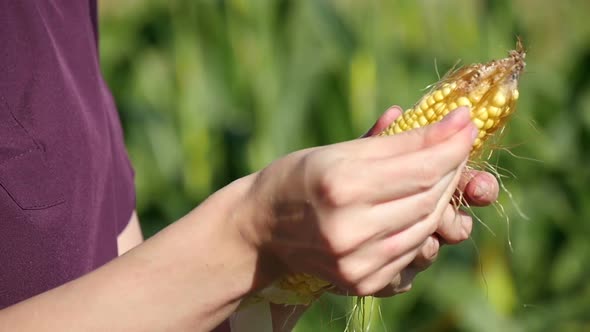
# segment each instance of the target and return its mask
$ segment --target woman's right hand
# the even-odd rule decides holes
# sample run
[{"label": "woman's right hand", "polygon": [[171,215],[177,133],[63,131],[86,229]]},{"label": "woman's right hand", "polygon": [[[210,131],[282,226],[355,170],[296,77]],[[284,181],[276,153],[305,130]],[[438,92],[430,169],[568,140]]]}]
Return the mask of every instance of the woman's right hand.
[{"label": "woman's right hand", "polygon": [[426,240],[440,228],[445,220],[449,220],[449,202],[456,188],[477,131],[471,122],[468,109],[460,108],[438,123],[394,136],[367,138],[296,152],[276,161],[257,174],[252,186],[244,199],[251,218],[242,219],[252,221],[241,226],[240,233],[253,245],[280,264],[276,275],[305,272],[332,282],[342,290],[355,295],[372,295],[390,285],[393,279],[416,258]]}]

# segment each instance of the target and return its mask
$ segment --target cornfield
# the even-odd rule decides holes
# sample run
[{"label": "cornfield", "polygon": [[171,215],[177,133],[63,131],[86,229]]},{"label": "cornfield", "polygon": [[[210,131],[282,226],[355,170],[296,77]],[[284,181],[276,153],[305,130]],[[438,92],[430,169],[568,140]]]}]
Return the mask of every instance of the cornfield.
[{"label": "cornfield", "polygon": [[[521,36],[527,49],[527,70],[520,79],[518,109],[490,161],[498,170],[513,199],[500,195],[501,213],[493,207],[474,210],[490,229],[475,224],[472,240],[453,247],[444,247],[436,264],[417,278],[411,292],[393,298],[374,300],[374,310],[364,311],[371,321],[370,331],[590,331],[590,189],[590,26],[587,22],[590,1],[508,0],[335,1],[151,0],[118,2],[103,0],[101,4],[101,54],[103,71],[117,102],[126,135],[128,149],[135,168],[139,215],[147,237],[186,213],[210,194],[235,179],[265,166],[272,160],[297,149],[352,139],[361,135],[386,108],[395,103],[407,108],[426,93],[427,85],[455,66],[457,58],[463,65],[503,57],[513,47],[516,36]],[[353,300],[326,294],[311,307],[296,327],[296,331],[344,331]],[[530,219],[525,221],[515,206],[519,207]],[[364,305],[371,308],[371,298]]]}]

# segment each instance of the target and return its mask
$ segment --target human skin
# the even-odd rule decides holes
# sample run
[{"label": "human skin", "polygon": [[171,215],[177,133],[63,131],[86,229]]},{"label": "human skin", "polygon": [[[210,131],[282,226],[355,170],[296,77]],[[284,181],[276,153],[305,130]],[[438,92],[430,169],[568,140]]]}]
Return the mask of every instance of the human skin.
[{"label": "human skin", "polygon": [[[463,214],[461,219],[463,223],[443,221],[436,233],[429,236],[424,242],[414,260],[397,274],[385,288],[373,295],[379,297],[388,297],[409,291],[416,276],[434,263],[443,244],[458,244],[467,238],[471,232],[472,226],[472,218]],[[471,170],[464,170],[458,185],[458,191],[463,192],[463,198],[472,206],[486,206],[496,201],[499,189],[498,183],[494,176],[486,172]],[[308,306],[288,306],[271,304],[271,309],[273,324],[273,332],[291,331],[301,316],[306,310]],[[399,106],[393,106],[386,110],[376,122],[362,137],[364,138],[378,135],[403,112]],[[453,216],[449,213],[445,213],[446,217]],[[344,292],[336,290],[336,293],[343,294]]]},{"label": "human skin", "polygon": [[[461,109],[440,123],[393,137],[368,138],[295,152],[276,161],[261,171],[237,180],[214,194],[187,215],[138,246],[95,271],[62,286],[0,311],[0,329],[27,331],[206,331],[215,327],[234,311],[242,299],[265,287],[277,278],[291,272],[308,272],[330,281],[349,294],[365,295],[399,290],[403,283],[391,282],[421,256],[431,238],[434,233],[451,242],[467,238],[471,225],[471,219],[452,208],[449,202],[457,186],[476,131],[466,109]],[[427,250],[438,251],[435,245]]]}]

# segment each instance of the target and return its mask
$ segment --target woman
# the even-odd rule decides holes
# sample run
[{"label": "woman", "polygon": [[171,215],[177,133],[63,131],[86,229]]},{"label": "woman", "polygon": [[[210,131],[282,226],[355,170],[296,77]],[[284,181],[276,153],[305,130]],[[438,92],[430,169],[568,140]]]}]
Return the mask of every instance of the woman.
[{"label": "woman", "polygon": [[[0,2],[0,221],[0,329],[16,331],[114,331],[211,330],[229,317],[241,300],[287,272],[308,272],[334,282],[343,291],[363,295],[391,295],[407,290],[415,274],[433,262],[442,239],[446,244],[465,240],[471,229],[471,219],[449,206],[449,200],[460,182],[472,204],[486,205],[496,199],[497,183],[488,173],[471,173],[459,180],[473,140],[473,128],[466,109],[456,111],[440,124],[394,137],[364,139],[295,152],[280,159],[258,172],[236,181],[216,193],[184,217],[142,244],[141,233],[134,209],[133,177],[114,104],[100,73],[97,48],[96,0],[28,1],[8,0]],[[400,112],[395,107],[383,115],[369,134],[377,133]],[[284,325],[286,308],[273,308],[273,319],[277,330]]]}]

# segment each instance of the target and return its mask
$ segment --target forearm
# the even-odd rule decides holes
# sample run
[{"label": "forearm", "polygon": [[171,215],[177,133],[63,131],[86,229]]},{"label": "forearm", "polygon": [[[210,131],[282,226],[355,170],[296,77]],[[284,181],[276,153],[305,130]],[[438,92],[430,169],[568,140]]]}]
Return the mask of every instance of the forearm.
[{"label": "forearm", "polygon": [[226,318],[237,306],[242,298],[256,289],[266,285],[259,266],[261,258],[257,251],[240,238],[239,230],[231,225],[236,219],[235,208],[248,189],[250,178],[240,180],[216,194],[192,212],[141,245],[97,270],[79,279],[1,311],[0,316],[0,327],[10,330],[27,331],[186,331],[199,331],[210,330]]}]

